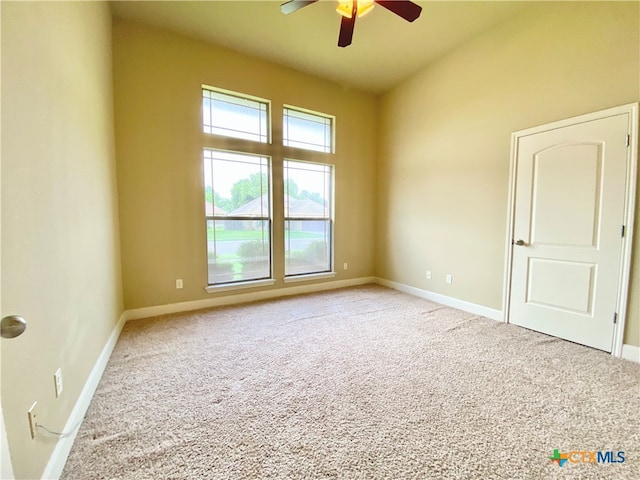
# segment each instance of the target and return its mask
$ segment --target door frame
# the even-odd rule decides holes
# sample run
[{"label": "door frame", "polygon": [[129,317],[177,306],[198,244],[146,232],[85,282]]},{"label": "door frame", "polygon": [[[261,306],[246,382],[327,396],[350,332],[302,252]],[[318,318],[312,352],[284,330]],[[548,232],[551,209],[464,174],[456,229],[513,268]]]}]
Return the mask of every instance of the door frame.
[{"label": "door frame", "polygon": [[508,198],[507,228],[505,242],[505,264],[503,302],[504,322],[510,324],[510,300],[512,275],[513,247],[511,242],[514,237],[516,180],[517,172],[517,156],[520,139],[527,136],[552,130],[628,113],[629,123],[629,147],[627,151],[627,162],[625,186],[625,198],[624,215],[625,235],[623,239],[617,299],[616,303],[617,321],[614,327],[612,349],[611,354],[616,357],[621,357],[623,344],[628,302],[632,253],[632,244],[634,228],[635,204],[638,170],[638,113],[639,103],[636,102],[578,116],[518,131],[511,133],[511,144]]}]

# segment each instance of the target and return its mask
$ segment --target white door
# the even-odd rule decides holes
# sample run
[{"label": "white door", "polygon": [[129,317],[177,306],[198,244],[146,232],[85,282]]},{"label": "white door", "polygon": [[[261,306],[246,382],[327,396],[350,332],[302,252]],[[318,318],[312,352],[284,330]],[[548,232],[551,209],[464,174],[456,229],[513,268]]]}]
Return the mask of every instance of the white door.
[{"label": "white door", "polygon": [[516,146],[516,163],[511,283],[508,319],[511,323],[602,350],[611,352],[620,279],[625,209],[629,115],[625,113],[548,130],[520,137]]}]

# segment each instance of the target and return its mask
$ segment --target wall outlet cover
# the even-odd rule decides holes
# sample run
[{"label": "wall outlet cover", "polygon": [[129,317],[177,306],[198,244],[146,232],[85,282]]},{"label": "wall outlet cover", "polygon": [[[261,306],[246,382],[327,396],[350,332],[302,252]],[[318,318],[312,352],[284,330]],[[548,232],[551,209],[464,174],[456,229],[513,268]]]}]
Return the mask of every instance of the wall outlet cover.
[{"label": "wall outlet cover", "polygon": [[27,412],[31,439],[36,439],[37,418],[36,411],[37,401],[35,401]]},{"label": "wall outlet cover", "polygon": [[58,368],[54,374],[54,383],[55,393],[56,397],[60,397],[61,394],[63,390],[63,388],[62,373],[60,368]]}]

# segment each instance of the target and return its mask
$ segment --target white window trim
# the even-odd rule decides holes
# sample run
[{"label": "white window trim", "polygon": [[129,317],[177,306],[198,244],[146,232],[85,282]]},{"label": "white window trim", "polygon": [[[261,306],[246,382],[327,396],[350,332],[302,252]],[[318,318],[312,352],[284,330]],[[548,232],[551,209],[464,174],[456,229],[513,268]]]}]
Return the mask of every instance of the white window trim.
[{"label": "white window trim", "polygon": [[[284,280],[285,283],[290,283],[327,277],[332,277],[336,275],[335,268],[335,171],[336,169],[335,164],[330,163],[296,159],[284,156],[283,161],[283,168],[285,162],[289,161],[293,162],[329,166],[331,169],[331,195],[330,199],[331,205],[329,221],[331,230],[330,246],[331,252],[330,271],[314,272],[303,274],[285,275]],[[285,224],[288,217],[284,216]]]},{"label": "white window trim", "polygon": [[293,283],[307,281],[318,280],[328,278],[332,278],[336,276],[336,271],[331,271],[329,272],[324,272],[307,274],[290,276],[284,277],[284,283]]},{"label": "white window trim", "polygon": [[[285,149],[300,152],[295,155],[284,155],[283,160],[329,165],[331,169],[331,176],[332,188],[330,221],[332,226],[331,239],[331,271],[326,271],[286,276],[282,279],[285,284],[303,282],[308,282],[333,278],[337,275],[334,268],[335,254],[335,165],[322,159],[326,155],[334,155],[336,151],[336,116],[284,103],[281,107],[304,113],[320,116],[331,120],[331,141],[330,152],[324,152],[281,145]],[[239,92],[205,84],[201,84],[200,88],[216,92],[267,104],[267,142],[263,142],[214,134],[206,134],[200,129],[204,144],[202,148],[206,149],[269,157],[271,161],[279,155],[274,155],[273,132],[273,105],[271,100]],[[271,286],[275,284],[277,280],[273,277],[274,271],[274,247],[273,186],[270,182],[271,208],[270,216],[271,220],[271,278],[208,285],[203,287],[204,291],[208,293],[213,293]],[[218,144],[216,137],[224,138],[226,142],[234,142],[239,146],[229,149],[225,148]],[[273,174],[273,163],[270,164],[270,173]],[[298,157],[307,157],[304,161]]]},{"label": "white window trim", "polygon": [[229,283],[214,285],[209,285],[203,289],[208,293],[214,293],[223,291],[236,290],[259,287],[274,285],[276,281],[275,279],[262,279],[258,280],[254,280],[250,281],[233,283]]},{"label": "white window trim", "polygon": [[329,119],[331,120],[331,139],[330,152],[323,152],[315,150],[308,149],[304,149],[299,147],[295,147],[287,146],[283,145],[284,148],[290,148],[327,155],[335,154],[336,150],[336,116],[308,109],[303,108],[296,106],[288,104],[283,104],[283,109],[282,111],[284,115],[284,109],[288,109]]},{"label": "white window trim", "polygon": [[[269,277],[243,281],[233,282],[227,282],[216,284],[210,284],[203,288],[207,293],[211,293],[219,291],[258,287],[272,285],[275,283],[274,274],[274,261],[273,240],[274,236],[273,189],[273,159],[270,155],[256,154],[240,151],[226,150],[207,147],[203,147],[202,151],[206,150],[231,153],[242,155],[249,155],[267,158],[267,162],[269,169],[269,205],[268,218],[259,218],[258,220],[269,220],[270,268]],[[209,219],[205,214],[205,222]]]},{"label": "white window trim", "polygon": [[261,103],[265,103],[267,106],[267,141],[263,142],[216,134],[209,134],[202,132],[202,126],[200,129],[202,135],[210,137],[213,136],[243,142],[250,142],[259,145],[272,145],[272,133],[273,129],[272,116],[272,104],[271,100],[256,96],[235,91],[212,86],[204,84],[201,85],[201,90],[207,90],[239,98],[243,98]]}]

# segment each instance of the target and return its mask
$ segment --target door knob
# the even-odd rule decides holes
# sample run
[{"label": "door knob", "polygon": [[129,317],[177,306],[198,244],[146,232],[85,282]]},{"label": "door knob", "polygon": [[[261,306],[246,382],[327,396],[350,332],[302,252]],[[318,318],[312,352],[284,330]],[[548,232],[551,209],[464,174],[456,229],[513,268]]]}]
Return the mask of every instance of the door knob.
[{"label": "door knob", "polygon": [[26,321],[22,317],[15,315],[11,315],[3,318],[0,322],[0,336],[7,339],[14,338],[22,334],[25,330],[27,326]]},{"label": "door knob", "polygon": [[520,239],[514,242],[514,244],[518,246],[522,246],[526,245],[526,242],[524,240]]}]

